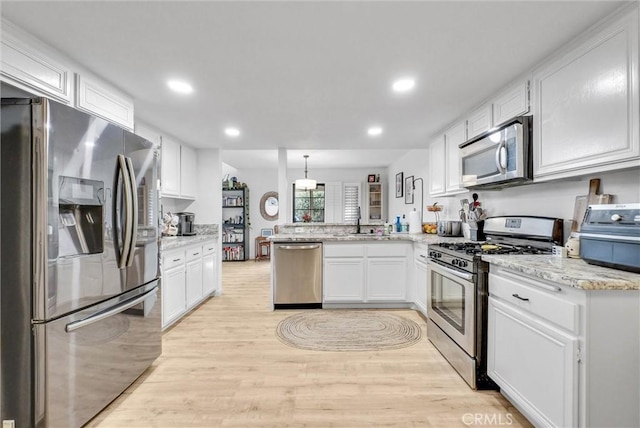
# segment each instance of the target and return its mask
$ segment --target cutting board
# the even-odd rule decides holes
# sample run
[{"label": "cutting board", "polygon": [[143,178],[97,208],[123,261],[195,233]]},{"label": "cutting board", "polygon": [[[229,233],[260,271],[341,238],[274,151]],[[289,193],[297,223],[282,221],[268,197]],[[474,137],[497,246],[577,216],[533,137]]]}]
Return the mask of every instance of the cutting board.
[{"label": "cutting board", "polygon": [[586,210],[589,205],[600,204],[607,204],[611,203],[613,196],[609,194],[598,194],[600,185],[600,179],[591,179],[589,185],[589,190],[587,195],[579,196],[576,197],[572,222],[571,232],[580,232],[582,223]]}]

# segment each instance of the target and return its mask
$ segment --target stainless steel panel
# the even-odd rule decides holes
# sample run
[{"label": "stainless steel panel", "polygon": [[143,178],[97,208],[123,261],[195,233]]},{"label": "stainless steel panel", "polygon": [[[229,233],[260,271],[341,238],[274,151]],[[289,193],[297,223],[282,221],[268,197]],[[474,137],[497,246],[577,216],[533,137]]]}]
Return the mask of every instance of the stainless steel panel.
[{"label": "stainless steel panel", "polygon": [[[45,131],[44,147],[46,151],[47,197],[49,208],[47,212],[47,233],[52,234],[64,227],[60,217],[61,186],[66,177],[97,181],[103,184],[97,196],[102,204],[104,251],[97,254],[60,256],[58,245],[49,245],[47,255],[50,271],[44,285],[45,302],[37,301],[35,308],[35,320],[51,319],[104,300],[127,290],[124,273],[118,269],[114,247],[113,202],[116,156],[124,150],[124,131],[108,122],[54,102],[44,101],[43,111],[34,105],[34,112],[44,111],[42,127]],[[80,195],[84,192],[80,186],[75,191]]]},{"label": "stainless steel panel", "polygon": [[125,155],[130,158],[134,173],[136,190],[135,195],[137,199],[137,233],[135,238],[132,265],[126,269],[126,282],[128,287],[149,282],[157,278],[159,274],[158,243],[159,238],[158,227],[158,217],[157,166],[159,151],[159,147],[153,143],[129,132],[124,131]]},{"label": "stainless steel panel", "polygon": [[[36,400],[44,399],[44,404],[38,401],[36,407],[46,409],[36,421],[36,427],[78,427],[85,423],[113,400],[145,370],[161,354],[161,334],[160,303],[157,298],[157,280],[147,286],[139,288],[116,298],[66,317],[35,326],[36,343],[44,343],[44,348],[39,348],[36,382],[40,389],[36,391]],[[144,302],[130,306],[142,297]]]},{"label": "stainless steel panel", "polygon": [[29,103],[7,105],[3,99],[0,117],[1,134],[0,155],[0,226],[2,262],[0,266],[0,322],[1,326],[0,345],[0,420],[15,420],[18,427],[30,426],[32,409],[31,396],[31,307],[33,292],[31,287],[32,273],[32,213],[31,164],[32,158],[31,107]]},{"label": "stainless steel panel", "polygon": [[427,337],[467,383],[474,389],[477,389],[476,376],[476,361],[466,353],[429,318],[427,321]]},{"label": "stainless steel panel", "polygon": [[[472,279],[472,275],[454,271],[453,269],[442,266],[429,259],[427,266],[428,277],[431,288],[429,295],[428,308],[429,318],[435,323],[464,350],[473,358],[476,354],[476,287]],[[448,306],[454,309],[449,310]]]},{"label": "stainless steel panel", "polygon": [[305,243],[303,244],[274,244],[274,304],[289,304],[322,303],[322,243]]}]

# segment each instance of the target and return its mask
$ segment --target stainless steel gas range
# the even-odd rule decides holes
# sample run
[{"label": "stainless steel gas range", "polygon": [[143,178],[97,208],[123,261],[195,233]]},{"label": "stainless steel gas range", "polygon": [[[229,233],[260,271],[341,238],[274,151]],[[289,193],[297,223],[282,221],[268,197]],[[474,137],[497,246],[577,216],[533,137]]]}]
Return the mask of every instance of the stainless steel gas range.
[{"label": "stainless steel gas range", "polygon": [[469,242],[443,243],[429,247],[428,276],[428,327],[427,334],[429,339],[469,385],[474,389],[497,389],[496,385],[486,374],[488,284],[487,284],[489,265],[481,260],[482,254],[550,254],[553,245],[561,245],[563,220],[554,218],[523,216],[505,216],[485,219],[484,230],[487,242]]}]

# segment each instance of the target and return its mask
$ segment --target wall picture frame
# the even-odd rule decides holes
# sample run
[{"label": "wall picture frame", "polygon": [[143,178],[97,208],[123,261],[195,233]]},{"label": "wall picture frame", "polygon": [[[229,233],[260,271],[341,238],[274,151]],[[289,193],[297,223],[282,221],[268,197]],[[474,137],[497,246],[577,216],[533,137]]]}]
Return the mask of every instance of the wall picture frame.
[{"label": "wall picture frame", "polygon": [[414,202],[413,187],[414,176],[409,176],[405,178],[405,204],[413,204]]},{"label": "wall picture frame", "polygon": [[368,183],[372,183],[376,182],[376,175],[374,174],[369,174],[368,177]]},{"label": "wall picture frame", "polygon": [[403,188],[404,184],[403,177],[403,172],[399,172],[401,173],[396,174],[396,182],[395,180],[396,188],[396,198],[400,198],[403,197]]}]

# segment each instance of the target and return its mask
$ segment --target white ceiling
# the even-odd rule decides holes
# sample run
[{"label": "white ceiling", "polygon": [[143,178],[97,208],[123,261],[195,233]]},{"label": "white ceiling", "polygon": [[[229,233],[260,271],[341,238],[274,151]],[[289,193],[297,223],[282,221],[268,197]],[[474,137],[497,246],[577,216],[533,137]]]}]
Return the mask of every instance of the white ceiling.
[{"label": "white ceiling", "polygon": [[[222,147],[224,161],[237,168],[277,165],[276,147],[300,150],[292,167],[303,167],[302,153],[310,153],[315,168],[388,166],[409,148],[424,148],[435,133],[623,3],[610,1],[413,1],[409,2],[311,1],[302,2],[248,1],[225,2],[205,1],[1,1],[1,15],[52,46],[135,98],[136,117],[194,147]],[[191,96],[179,96],[166,89],[166,79],[178,76],[191,82],[196,90]],[[391,81],[404,74],[416,77],[416,91],[400,96],[390,91]],[[240,128],[243,134],[235,140],[224,136],[223,129],[231,124]],[[367,137],[366,128],[374,123],[384,127],[384,133],[376,138]],[[248,155],[250,149],[266,150]]]}]

